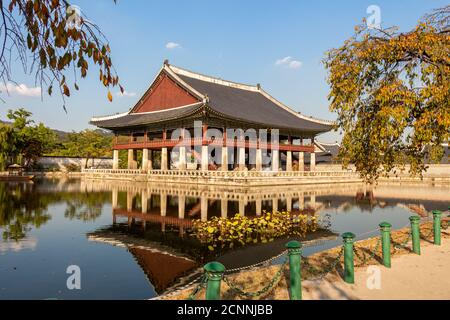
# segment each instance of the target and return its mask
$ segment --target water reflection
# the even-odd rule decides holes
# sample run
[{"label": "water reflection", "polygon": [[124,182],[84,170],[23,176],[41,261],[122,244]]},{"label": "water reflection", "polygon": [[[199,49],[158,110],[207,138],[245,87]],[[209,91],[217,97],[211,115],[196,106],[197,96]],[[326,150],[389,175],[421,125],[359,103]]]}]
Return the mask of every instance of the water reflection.
[{"label": "water reflection", "polygon": [[[390,221],[395,229],[408,225],[408,217],[414,213],[426,218],[431,210],[446,210],[450,201],[450,186],[406,184],[385,184],[370,188],[361,184],[306,185],[300,186],[235,188],[189,185],[157,185],[149,183],[133,183],[90,180],[45,180],[32,184],[16,184],[0,183],[0,230],[4,238],[0,243],[0,252],[4,266],[0,271],[5,291],[0,293],[0,297],[29,298],[28,281],[37,277],[44,282],[35,289],[50,293],[65,284],[65,268],[70,264],[87,264],[94,280],[86,284],[87,288],[74,297],[74,292],[62,292],[62,297],[69,298],[112,297],[148,298],[163,292],[182,279],[192,279],[206,261],[219,260],[229,269],[248,265],[274,257],[284,250],[284,245],[290,238],[275,239],[272,243],[246,245],[232,249],[226,248],[214,251],[190,236],[193,220],[207,221],[214,217],[230,218],[236,214],[252,219],[266,212],[288,211],[294,214],[316,214],[330,224],[331,228],[310,234],[304,239],[306,255],[341,244],[340,234],[349,230],[365,238],[377,234],[377,224],[385,220]],[[42,272],[60,263],[60,279]],[[111,289],[112,284],[120,288],[126,285],[129,291]],[[13,271],[15,267],[28,271],[24,274]],[[39,274],[35,274],[28,268],[30,264]],[[30,250],[36,251],[37,255],[28,254]],[[142,283],[142,276],[149,280]]]}]

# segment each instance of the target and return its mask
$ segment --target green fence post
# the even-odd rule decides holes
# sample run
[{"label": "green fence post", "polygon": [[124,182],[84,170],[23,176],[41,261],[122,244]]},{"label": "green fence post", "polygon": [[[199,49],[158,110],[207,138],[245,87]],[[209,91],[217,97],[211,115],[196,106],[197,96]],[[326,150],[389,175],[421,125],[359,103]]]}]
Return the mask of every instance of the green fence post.
[{"label": "green fence post", "polygon": [[380,226],[382,239],[382,247],[383,263],[385,267],[390,268],[391,266],[391,229],[392,225],[390,223],[386,222],[382,222],[379,226]]},{"label": "green fence post", "polygon": [[301,272],[301,262],[302,246],[300,242],[296,241],[290,241],[286,246],[288,250],[289,261],[290,273],[290,285],[289,289],[290,293],[290,300],[302,300]]},{"label": "green fence post", "polygon": [[206,274],[207,280],[206,296],[206,300],[220,300],[220,292],[222,276],[225,271],[225,267],[221,263],[217,262],[212,262],[204,265],[204,270]]},{"label": "green fence post", "polygon": [[442,212],[437,210],[433,211],[433,224],[434,240],[434,244],[437,245],[441,245],[441,222]]},{"label": "green fence post", "polygon": [[354,262],[353,247],[353,243],[355,236],[353,233],[347,232],[342,235],[344,244],[344,280],[346,283],[353,284],[354,282]]},{"label": "green fence post", "polygon": [[417,216],[411,216],[409,219],[411,223],[412,242],[413,244],[413,252],[419,255],[421,254],[420,247],[420,218]]}]

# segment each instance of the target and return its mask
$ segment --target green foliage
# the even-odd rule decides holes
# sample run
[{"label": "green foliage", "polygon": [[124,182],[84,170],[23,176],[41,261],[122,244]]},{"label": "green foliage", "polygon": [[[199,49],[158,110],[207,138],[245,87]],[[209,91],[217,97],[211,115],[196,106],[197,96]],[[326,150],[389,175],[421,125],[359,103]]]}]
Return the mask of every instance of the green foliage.
[{"label": "green foliage", "polygon": [[274,212],[272,213],[264,213],[261,217],[249,218],[238,214],[231,218],[224,218],[214,217],[207,221],[195,220],[193,223],[193,231],[192,235],[202,243],[207,245],[212,252],[218,248],[233,247],[236,245],[243,245],[255,243],[265,243],[273,241],[274,239],[286,236],[294,236],[305,237],[307,233],[316,231],[318,227],[317,217],[303,214],[296,216],[292,215],[288,212]]},{"label": "green foliage", "polygon": [[358,171],[365,180],[372,182],[382,175],[387,175],[396,167],[403,168],[405,164],[410,164],[410,174],[420,174],[426,169],[425,160],[439,161],[443,155],[442,143],[448,143],[450,134],[450,39],[448,22],[450,17],[450,6],[437,11],[415,27],[411,32],[399,33],[394,29],[380,30],[369,30],[365,23],[355,28],[357,33],[339,48],[330,50],[324,62],[329,72],[328,80],[331,88],[329,96],[331,103],[330,109],[338,114],[337,125],[344,133],[340,155],[345,165],[353,163]]},{"label": "green foliage", "polygon": [[86,166],[89,159],[106,156],[111,156],[112,142],[111,136],[100,130],[85,130],[80,132],[73,132],[68,135],[67,140],[61,143],[61,148],[57,151],[57,155],[61,156],[80,157],[86,157]]},{"label": "green foliage", "polygon": [[22,108],[15,110],[9,110],[7,116],[12,121],[12,125],[0,125],[0,170],[5,170],[8,164],[15,162],[28,167],[32,166],[39,157],[52,150],[56,144],[56,135],[52,130],[40,123],[36,126],[31,118],[32,113]]}]

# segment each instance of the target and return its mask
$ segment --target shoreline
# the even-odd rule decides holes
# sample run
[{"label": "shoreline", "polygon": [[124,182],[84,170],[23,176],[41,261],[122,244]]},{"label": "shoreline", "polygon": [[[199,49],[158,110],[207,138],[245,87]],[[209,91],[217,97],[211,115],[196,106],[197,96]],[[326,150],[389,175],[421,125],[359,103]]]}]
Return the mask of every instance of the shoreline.
[{"label": "shoreline", "polygon": [[[445,281],[448,277],[448,268],[446,262],[450,263],[450,227],[442,231],[442,246],[434,246],[430,240],[421,239],[422,255],[414,255],[410,249],[401,248],[397,249],[391,248],[392,260],[392,269],[385,268],[381,263],[381,245],[372,259],[369,251],[376,247],[379,237],[371,238],[355,242],[355,247],[362,252],[360,259],[355,255],[355,285],[348,285],[342,279],[342,267],[337,268],[322,279],[315,279],[315,274],[302,262],[302,288],[304,300],[339,299],[450,299],[450,280]],[[281,266],[270,266],[268,267],[260,267],[227,276],[227,277],[250,293],[263,288],[274,276]],[[289,300],[288,285],[289,271],[286,266],[283,270],[281,279],[274,289],[258,299],[267,300]],[[333,262],[340,251],[341,247],[337,247],[308,256],[309,264],[318,269]],[[380,290],[370,290],[365,286],[368,276],[367,271],[370,266],[378,266],[381,274],[381,279],[385,278],[388,285],[382,286]],[[185,300],[196,286],[194,285],[157,298],[163,300]],[[243,300],[222,281],[221,288],[221,295],[223,300]],[[406,241],[410,229],[406,227],[392,232],[392,238],[397,244]],[[432,228],[432,222],[426,222],[421,225],[421,234],[428,235]],[[198,300],[204,300],[206,290],[202,289],[197,297]],[[422,290],[425,282],[431,290]],[[362,260],[367,260],[367,264],[358,267]],[[361,248],[369,248],[369,250],[361,250]],[[344,259],[341,257],[341,266]],[[406,245],[411,246],[411,241]],[[424,292],[425,296],[420,293]]]}]

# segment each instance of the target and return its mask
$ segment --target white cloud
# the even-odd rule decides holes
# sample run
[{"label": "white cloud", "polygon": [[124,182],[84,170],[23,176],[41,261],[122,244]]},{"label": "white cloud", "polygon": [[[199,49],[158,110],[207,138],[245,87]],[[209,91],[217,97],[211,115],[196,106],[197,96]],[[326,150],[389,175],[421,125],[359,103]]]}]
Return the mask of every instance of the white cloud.
[{"label": "white cloud", "polygon": [[20,84],[6,83],[8,84],[1,83],[0,86],[0,91],[11,95],[25,96],[28,97],[40,97],[41,95],[41,87],[28,87],[28,86],[24,84]]},{"label": "white cloud", "polygon": [[297,69],[301,67],[303,63],[300,61],[296,60],[292,57],[290,56],[288,56],[281,59],[276,60],[275,65],[278,66],[283,66],[287,67],[291,69]]},{"label": "white cloud", "polygon": [[136,93],[134,92],[129,92],[125,90],[123,93],[119,91],[119,92],[116,93],[117,96],[122,97],[132,97],[136,96]]},{"label": "white cloud", "polygon": [[168,42],[165,47],[170,50],[177,49],[177,48],[181,48],[181,45],[177,43],[173,42]]}]

